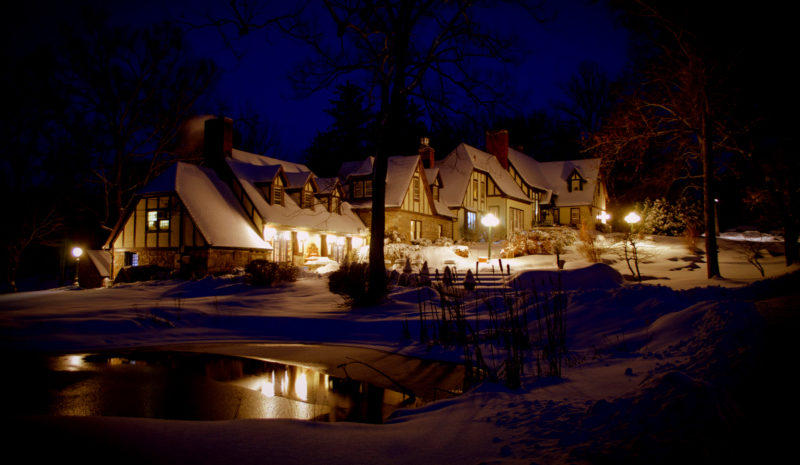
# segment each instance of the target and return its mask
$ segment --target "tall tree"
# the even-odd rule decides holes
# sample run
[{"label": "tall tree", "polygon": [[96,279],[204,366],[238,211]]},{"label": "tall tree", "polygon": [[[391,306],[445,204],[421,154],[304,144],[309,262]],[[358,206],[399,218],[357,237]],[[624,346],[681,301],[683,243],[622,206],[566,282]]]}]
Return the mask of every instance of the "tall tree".
[{"label": "tall tree", "polygon": [[580,63],[576,74],[559,85],[567,100],[555,103],[555,108],[576,121],[581,132],[588,135],[599,130],[602,120],[609,112],[612,100],[611,84],[606,74],[596,62],[586,61]]},{"label": "tall tree", "polygon": [[109,26],[102,12],[86,10],[83,24],[64,26],[60,54],[62,61],[59,76],[61,86],[70,103],[69,113],[61,121],[72,134],[75,144],[83,147],[93,159],[93,179],[99,184],[103,200],[97,220],[106,228],[112,227],[133,192],[156,175],[172,158],[166,149],[171,145],[183,122],[191,113],[196,100],[207,91],[214,81],[216,69],[212,61],[192,58],[182,34],[177,27],[164,23],[141,29]]},{"label": "tall tree", "polygon": [[335,176],[342,162],[354,160],[362,160],[374,154],[375,150],[374,130],[375,114],[371,109],[364,91],[356,85],[348,82],[337,86],[335,90],[336,99],[330,101],[331,106],[324,111],[334,120],[328,129],[317,134],[305,152],[305,160],[309,167],[318,175],[326,177]]},{"label": "tall tree", "polygon": [[430,113],[433,108],[455,109],[452,93],[457,91],[477,105],[496,102],[496,90],[477,69],[470,66],[480,59],[503,60],[508,58],[512,43],[500,35],[497,29],[485,29],[478,20],[480,7],[499,3],[462,0],[447,2],[435,0],[416,1],[400,0],[325,0],[324,5],[334,24],[338,41],[328,42],[315,28],[294,32],[294,36],[305,40],[316,52],[316,56],[307,63],[298,75],[298,89],[311,92],[329,86],[345,76],[357,76],[374,94],[378,116],[376,157],[374,168],[368,291],[372,301],[378,302],[385,293],[384,237],[385,219],[385,184],[388,156],[403,154],[405,143],[404,119],[411,101],[418,99]]},{"label": "tall tree", "polygon": [[725,150],[735,150],[729,118],[735,91],[726,80],[730,60],[723,37],[716,37],[707,30],[717,9],[699,7],[692,2],[667,2],[633,0],[620,3],[627,16],[629,26],[640,33],[647,47],[638,68],[638,79],[635,86],[625,97],[614,113],[593,137],[589,148],[604,157],[604,171],[612,173],[623,167],[636,172],[658,165],[667,170],[658,172],[659,178],[669,184],[690,179],[701,189],[703,200],[707,273],[709,278],[720,275],[715,229],[714,178],[717,165],[715,155]]}]

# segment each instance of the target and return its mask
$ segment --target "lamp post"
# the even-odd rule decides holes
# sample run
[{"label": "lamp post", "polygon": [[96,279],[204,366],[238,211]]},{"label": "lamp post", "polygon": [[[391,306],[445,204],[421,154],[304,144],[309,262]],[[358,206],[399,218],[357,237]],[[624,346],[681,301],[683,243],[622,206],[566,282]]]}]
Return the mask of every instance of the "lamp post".
[{"label": "lamp post", "polygon": [[71,252],[74,257],[75,257],[76,261],[76,266],[74,284],[75,288],[79,287],[79,262],[80,258],[83,253],[83,249],[80,247],[74,247]]},{"label": "lamp post", "polygon": [[492,227],[499,225],[499,220],[496,216],[491,213],[488,213],[482,217],[481,222],[483,225],[489,228],[489,237],[488,244],[489,242],[488,255],[488,260],[491,261],[491,255],[492,233]]}]

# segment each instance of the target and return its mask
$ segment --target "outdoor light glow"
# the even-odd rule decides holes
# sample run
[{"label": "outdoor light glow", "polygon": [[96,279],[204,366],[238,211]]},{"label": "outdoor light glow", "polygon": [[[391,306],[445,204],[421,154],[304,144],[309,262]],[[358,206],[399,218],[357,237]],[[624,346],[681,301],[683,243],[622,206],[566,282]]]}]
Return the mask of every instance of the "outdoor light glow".
[{"label": "outdoor light glow", "polygon": [[308,240],[309,236],[308,232],[306,231],[299,231],[297,234],[298,240],[300,241],[304,241]]},{"label": "outdoor light glow", "polygon": [[83,253],[83,249],[80,247],[74,247],[71,252],[74,257],[77,258],[81,257]]},{"label": "outdoor light glow", "polygon": [[639,215],[634,212],[630,212],[624,219],[627,223],[632,224],[637,223],[642,219]]},{"label": "outdoor light glow", "polygon": [[482,217],[481,222],[484,226],[491,227],[497,226],[499,223],[499,219],[494,215],[492,213],[488,213]]},{"label": "outdoor light glow", "polygon": [[300,400],[305,401],[307,400],[308,390],[307,380],[305,371],[300,371],[297,376],[295,380],[295,392]]},{"label": "outdoor light glow", "polygon": [[603,224],[607,224],[607,222],[611,217],[611,215],[604,211],[602,211],[597,217],[598,220]]},{"label": "outdoor light glow", "polygon": [[352,241],[352,246],[355,248],[360,248],[364,243],[364,241],[362,237],[358,236],[353,236]]},{"label": "outdoor light glow", "polygon": [[264,239],[268,241],[273,239],[276,235],[278,231],[274,228],[270,227],[266,227],[265,226],[263,236],[264,234]]},{"label": "outdoor light glow", "polygon": [[261,388],[261,393],[269,397],[275,397],[275,374],[273,370],[270,378],[264,381]]}]

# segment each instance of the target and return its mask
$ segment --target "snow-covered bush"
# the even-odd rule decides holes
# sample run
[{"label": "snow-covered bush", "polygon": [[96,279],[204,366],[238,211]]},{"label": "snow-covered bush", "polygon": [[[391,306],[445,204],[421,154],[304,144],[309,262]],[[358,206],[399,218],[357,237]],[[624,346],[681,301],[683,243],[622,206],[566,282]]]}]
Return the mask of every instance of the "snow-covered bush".
[{"label": "snow-covered bush", "polygon": [[278,263],[260,259],[248,263],[245,268],[246,280],[249,284],[256,286],[271,286],[276,283],[281,282],[292,282],[296,281],[299,271],[297,267],[285,262]]},{"label": "snow-covered bush", "polygon": [[700,213],[696,205],[693,205],[684,200],[673,203],[663,198],[654,200],[648,199],[638,208],[642,213],[642,218],[640,226],[640,231],[646,234],[653,234],[673,236],[679,236],[689,227],[697,227],[700,223]]},{"label": "snow-covered bush", "polygon": [[451,250],[457,255],[461,257],[468,258],[469,256],[469,247],[465,245],[454,245]]},{"label": "snow-covered bush", "polygon": [[501,258],[511,258],[524,255],[547,254],[563,254],[566,248],[570,245],[575,242],[576,238],[575,232],[571,229],[558,227],[519,232],[512,235],[505,245],[501,253]]},{"label": "snow-covered bush", "polygon": [[441,236],[434,241],[433,240],[433,245],[449,247],[453,245],[453,239]]}]

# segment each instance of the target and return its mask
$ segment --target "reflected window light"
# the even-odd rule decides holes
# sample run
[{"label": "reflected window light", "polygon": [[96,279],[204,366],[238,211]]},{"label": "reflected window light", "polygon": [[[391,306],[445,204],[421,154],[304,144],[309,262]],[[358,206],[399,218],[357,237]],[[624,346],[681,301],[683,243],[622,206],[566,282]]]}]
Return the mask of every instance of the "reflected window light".
[{"label": "reflected window light", "polygon": [[295,392],[300,400],[305,401],[307,400],[308,391],[308,387],[306,373],[305,371],[300,371],[297,376],[295,380]]}]

